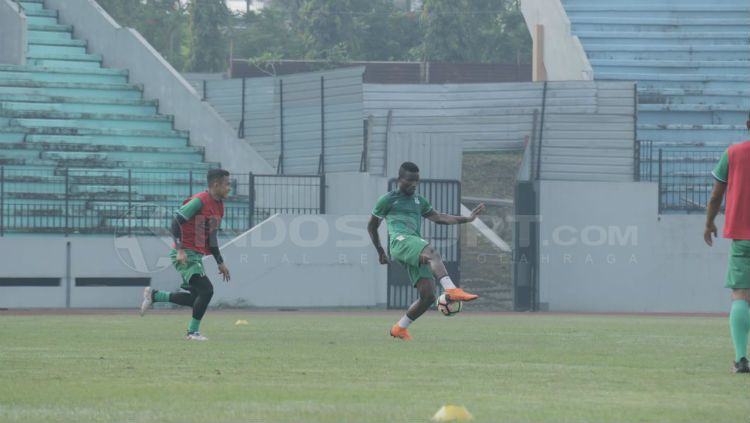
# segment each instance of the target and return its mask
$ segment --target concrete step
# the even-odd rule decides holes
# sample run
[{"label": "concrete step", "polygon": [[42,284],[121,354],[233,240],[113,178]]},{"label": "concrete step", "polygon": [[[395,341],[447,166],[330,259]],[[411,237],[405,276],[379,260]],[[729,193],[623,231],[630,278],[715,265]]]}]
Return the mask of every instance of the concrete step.
[{"label": "concrete step", "polygon": [[29,1],[23,0],[25,1],[20,1],[19,4],[23,7],[26,12],[33,11],[38,11],[43,10],[44,6],[43,1],[39,0],[40,1],[34,0],[27,0]]},{"label": "concrete step", "polygon": [[58,31],[36,30],[28,29],[27,34],[28,40],[48,40],[58,42],[65,40],[72,40],[73,38],[71,32],[62,31]]},{"label": "concrete step", "polygon": [[27,37],[27,41],[29,45],[39,45],[62,46],[68,46],[87,47],[87,40],[74,39],[42,37],[39,37],[33,34],[29,34]]},{"label": "concrete step", "polygon": [[[668,74],[693,75],[700,75],[708,78],[714,75],[750,75],[750,61],[708,61],[656,60],[624,60],[590,59],[595,75],[603,72],[610,73],[658,74],[668,79]],[[750,76],[746,80],[750,82]]]},{"label": "concrete step", "polygon": [[[41,9],[30,9],[32,10],[25,9],[24,12],[27,16],[27,17],[34,16],[53,17],[57,18],[58,14],[57,10]],[[23,8],[23,3],[22,6]]]},{"label": "concrete step", "polygon": [[123,69],[102,68],[98,69],[89,69],[69,68],[71,69],[59,68],[44,67],[29,65],[8,65],[0,64],[0,71],[22,72],[39,73],[45,73],[66,74],[70,73],[75,74],[98,75],[106,75],[127,76],[129,72]]},{"label": "concrete step", "polygon": [[645,3],[633,4],[625,2],[619,3],[601,3],[579,4],[572,3],[566,4],[565,9],[569,17],[573,20],[578,17],[591,17],[602,16],[632,18],[646,17],[651,18],[667,18],[692,19],[704,17],[714,19],[734,19],[750,13],[750,5],[744,4],[728,4],[704,2],[700,3],[683,3],[679,2],[665,3]]},{"label": "concrete step", "polygon": [[[157,123],[164,124],[151,128],[143,128],[146,129],[172,129],[172,117],[168,115],[159,115],[155,114],[149,115],[119,114],[87,113],[60,111],[32,110],[14,110],[0,107],[0,117],[13,118],[27,120],[31,119],[52,120],[85,120],[108,121],[121,121],[124,123],[150,124]],[[130,127],[129,124],[124,127]]]},{"label": "concrete step", "polygon": [[48,96],[74,98],[85,98],[142,99],[142,88],[140,85],[128,84],[108,84],[100,83],[96,84],[80,83],[49,82],[41,81],[29,81],[0,78],[0,94],[44,95]]},{"label": "concrete step", "polygon": [[57,97],[42,95],[33,95],[11,94],[0,93],[0,101],[36,103],[75,104],[100,105],[128,105],[158,108],[158,100],[129,99],[118,99],[114,98],[110,99],[94,98],[79,98]]},{"label": "concrete step", "polygon": [[642,124],[661,124],[665,123],[676,124],[697,124],[701,125],[716,124],[734,124],[747,120],[747,109],[736,105],[708,104],[640,104],[638,108],[638,122]]},{"label": "concrete step", "polygon": [[743,125],[700,125],[678,124],[637,124],[637,136],[640,141],[669,142],[697,142],[719,144],[721,143],[726,144],[747,138],[747,128]]},{"label": "concrete step", "polygon": [[[186,146],[188,141],[186,137],[182,137],[174,136],[170,137],[166,136],[161,137],[153,136],[125,136],[103,135],[26,135],[25,141],[31,143],[51,143],[110,145],[116,146],[123,145],[127,145],[133,147],[157,147],[178,148]],[[0,136],[4,135],[0,132]]]},{"label": "concrete step", "polygon": [[44,60],[68,61],[75,62],[96,62],[98,63],[102,61],[102,55],[98,54],[68,54],[56,52],[51,53],[37,54],[27,54],[27,59]]},{"label": "concrete step", "polygon": [[197,163],[203,161],[203,154],[199,152],[193,152],[189,150],[182,151],[176,150],[172,152],[157,152],[141,151],[136,147],[123,151],[102,151],[96,147],[81,151],[68,151],[51,148],[49,144],[42,149],[33,148],[43,144],[37,143],[24,143],[25,149],[4,149],[11,146],[15,147],[20,144],[0,144],[0,158],[37,158],[46,160],[67,161],[73,161],[84,163],[110,161],[136,163],[141,162],[163,161],[167,160],[173,163]]},{"label": "concrete step", "polygon": [[55,130],[65,130],[94,129],[102,128],[140,131],[144,130],[159,131],[167,131],[172,129],[172,123],[163,121],[152,121],[118,120],[96,119],[98,120],[75,119],[57,119],[35,118],[5,118],[0,115],[0,123],[7,119],[7,126],[25,128],[49,128]]},{"label": "concrete step", "polygon": [[595,80],[614,80],[637,81],[639,87],[648,88],[673,88],[693,90],[719,89],[730,90],[728,89],[750,90],[750,74],[699,75],[695,74],[663,74],[656,72],[645,73],[611,72],[604,72],[595,70],[594,74]]},{"label": "concrete step", "polygon": [[69,68],[65,69],[59,68],[39,67],[31,65],[21,66],[16,66],[0,65],[0,79],[15,79],[44,82],[71,83],[83,83],[128,84],[128,71],[97,68],[89,68],[85,69]]},{"label": "concrete step", "polygon": [[65,24],[51,24],[43,25],[31,24],[27,24],[27,30],[31,32],[42,33],[42,32],[53,33],[65,33],[70,34],[73,30],[73,26]]},{"label": "concrete step", "polygon": [[575,14],[568,14],[572,24],[572,30],[575,34],[580,31],[603,31],[650,32],[706,32],[710,31],[741,32],[750,32],[750,22],[747,18],[737,17],[723,19],[699,17],[687,18],[663,17],[659,18],[608,16],[595,16],[589,15],[579,16]]},{"label": "concrete step", "polygon": [[95,129],[72,129],[4,127],[0,127],[0,142],[25,142],[32,143],[69,144],[126,145],[137,147],[156,147],[179,148],[187,146],[188,142],[188,133],[184,131],[142,131]]},{"label": "concrete step", "polygon": [[36,54],[29,52],[27,55],[27,63],[31,65],[40,66],[66,68],[76,68],[97,69],[101,67],[101,55],[85,54]]},{"label": "concrete step", "polygon": [[733,105],[743,108],[750,109],[750,90],[734,89],[693,89],[665,88],[647,87],[639,85],[638,88],[639,104],[722,104]]},{"label": "concrete step", "polygon": [[72,113],[87,113],[85,114],[98,113],[137,116],[145,116],[157,114],[156,106],[147,105],[103,104],[93,104],[69,102],[65,103],[51,103],[19,101],[3,101],[0,97],[0,111],[6,110],[39,113],[51,113],[55,112]]},{"label": "concrete step", "polygon": [[692,61],[723,60],[727,61],[742,60],[750,60],[750,48],[739,44],[719,45],[704,45],[700,46],[667,44],[641,45],[637,44],[612,46],[607,44],[584,42],[583,45],[587,55],[591,59],[628,60],[681,60]]},{"label": "concrete step", "polygon": [[140,136],[149,137],[176,137],[189,138],[189,132],[176,130],[143,130],[123,129],[101,128],[52,128],[48,127],[32,128],[18,128],[0,127],[0,133],[7,132],[17,132],[21,131],[31,135],[47,135],[76,136],[80,135],[103,136],[131,136],[136,137]]},{"label": "concrete step", "polygon": [[28,54],[35,56],[54,54],[83,55],[87,53],[87,50],[85,46],[72,46],[56,45],[42,44],[28,43]]},{"label": "concrete step", "polygon": [[625,45],[642,44],[646,45],[655,44],[709,45],[724,45],[733,44],[745,46],[750,45],[750,39],[745,32],[665,32],[653,31],[649,32],[627,31],[578,31],[573,34],[580,38],[584,44],[591,42],[601,44],[607,44],[611,45],[613,50],[617,50],[617,45]]},{"label": "concrete step", "polygon": [[[32,25],[42,26],[57,25],[58,23],[57,16],[39,15],[33,15],[27,14],[27,24]],[[45,12],[50,12],[49,10],[45,10]]]},{"label": "concrete step", "polygon": [[52,60],[43,59],[27,59],[27,63],[31,65],[40,66],[51,67],[70,68],[93,69],[100,69],[102,65],[98,62],[80,61]]},{"label": "concrete step", "polygon": [[[93,153],[103,153],[108,154],[112,157],[117,157],[121,156],[124,158],[118,160],[129,159],[123,154],[132,154],[132,160],[147,160],[143,158],[136,157],[139,155],[143,156],[148,155],[152,157],[155,156],[167,155],[177,161],[203,161],[203,148],[199,147],[186,146],[177,148],[163,147],[145,147],[126,145],[108,145],[86,144],[58,143],[22,142],[15,143],[0,143],[0,151],[7,151],[12,150],[41,152],[46,151],[76,152]],[[123,153],[115,156],[111,153]]]},{"label": "concrete step", "polygon": [[49,153],[43,158],[4,158],[0,157],[0,165],[6,165],[36,167],[65,168],[116,169],[134,169],[168,171],[171,170],[192,170],[205,172],[210,168],[219,167],[218,163],[206,162],[185,162],[155,161],[141,162],[135,161],[93,160],[88,156],[76,153],[59,153],[55,154]]}]

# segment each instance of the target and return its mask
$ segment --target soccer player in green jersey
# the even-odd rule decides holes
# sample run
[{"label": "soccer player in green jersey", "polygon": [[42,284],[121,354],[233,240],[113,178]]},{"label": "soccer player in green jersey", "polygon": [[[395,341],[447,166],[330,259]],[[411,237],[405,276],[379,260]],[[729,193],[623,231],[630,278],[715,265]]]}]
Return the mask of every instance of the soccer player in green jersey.
[{"label": "soccer player in green jersey", "polygon": [[[748,334],[750,330],[750,239],[750,140],[731,145],[724,153],[712,172],[715,180],[711,197],[707,209],[707,218],[704,230],[704,240],[710,247],[713,243],[712,237],[717,235],[717,228],[714,222],[726,193],[725,219],[723,231],[723,238],[732,239],[728,268],[724,286],[732,290],[732,304],[729,315],[730,331],[735,350],[735,360],[733,369],[734,373],[750,373],[750,367],[747,356],[748,348]],[[750,113],[746,125],[750,131]]]},{"label": "soccer player in green jersey", "polygon": [[210,169],[207,174],[208,190],[196,194],[185,200],[175,215],[171,229],[174,240],[174,247],[170,252],[170,257],[175,268],[182,277],[181,288],[188,292],[171,292],[154,290],[150,287],[145,287],[141,311],[141,316],[155,302],[169,302],[180,305],[193,307],[192,319],[188,327],[186,340],[207,341],[206,337],[200,334],[199,330],[201,322],[213,294],[213,286],[205,273],[202,261],[203,257],[210,254],[215,258],[220,274],[227,283],[230,279],[230,272],[224,263],[219,249],[217,235],[224,213],[224,199],[228,197],[231,190],[229,172],[221,169]]},{"label": "soccer player in green jersey", "polygon": [[405,340],[412,340],[408,330],[409,325],[426,311],[435,301],[435,285],[433,277],[439,281],[449,299],[455,301],[472,301],[479,296],[467,293],[454,285],[440,256],[430,244],[420,236],[421,218],[426,218],[438,224],[456,224],[472,222],[483,209],[485,204],[481,204],[472,211],[470,217],[447,215],[434,210],[429,201],[415,192],[419,181],[419,168],[413,162],[404,162],[399,169],[398,189],[381,196],[377,201],[368,224],[368,232],[379,255],[379,263],[387,264],[389,259],[379,240],[378,228],[384,218],[387,222],[391,257],[406,268],[413,286],[418,290],[419,298],[409,308],[406,313],[390,330],[391,336]]}]

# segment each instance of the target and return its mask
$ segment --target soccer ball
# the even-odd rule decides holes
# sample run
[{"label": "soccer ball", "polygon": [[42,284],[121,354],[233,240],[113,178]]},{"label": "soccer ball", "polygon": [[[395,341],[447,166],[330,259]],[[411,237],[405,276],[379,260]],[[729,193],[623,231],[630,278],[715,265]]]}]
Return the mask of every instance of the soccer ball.
[{"label": "soccer ball", "polygon": [[447,299],[445,292],[438,297],[437,302],[437,307],[440,312],[444,315],[448,317],[452,316],[458,313],[462,310],[463,306],[463,301],[451,301]]}]

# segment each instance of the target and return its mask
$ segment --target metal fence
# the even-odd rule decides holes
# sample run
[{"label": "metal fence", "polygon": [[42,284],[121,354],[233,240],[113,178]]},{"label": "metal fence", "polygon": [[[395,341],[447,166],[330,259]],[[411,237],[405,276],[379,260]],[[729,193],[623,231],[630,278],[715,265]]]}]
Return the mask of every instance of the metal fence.
[{"label": "metal fence", "polygon": [[655,146],[651,141],[643,141],[638,144],[636,156],[640,173],[638,179],[642,181],[657,182],[659,194],[659,211],[704,212],[709,201],[714,181],[711,171],[727,147],[713,146],[685,148],[667,145]]},{"label": "metal fence", "polygon": [[[206,187],[205,170],[192,170],[164,172],[156,171],[136,171],[124,169],[32,168],[12,168],[0,167],[0,236],[10,233],[101,233],[165,235],[175,211],[183,201]],[[325,213],[325,177],[317,175],[275,175],[231,174],[232,192],[225,202],[225,214],[222,224],[224,235],[243,232],[274,213],[295,214],[312,214]]]}]

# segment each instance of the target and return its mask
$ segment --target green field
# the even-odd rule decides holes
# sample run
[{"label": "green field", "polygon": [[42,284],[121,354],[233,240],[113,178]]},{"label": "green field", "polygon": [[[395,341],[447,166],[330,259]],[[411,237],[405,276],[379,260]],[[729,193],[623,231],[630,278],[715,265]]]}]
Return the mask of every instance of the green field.
[{"label": "green field", "polygon": [[[204,343],[183,341],[182,336],[190,312],[180,312],[154,312],[141,319],[137,314],[31,315],[0,314],[0,421],[48,422],[55,421],[82,422],[242,422],[255,421],[316,422],[427,422],[442,404],[463,404],[479,422],[750,422],[750,375],[734,375],[729,372],[733,356],[726,317],[673,317],[528,314],[484,314],[465,312],[454,318],[445,318],[432,311],[412,326],[413,342],[395,341],[386,334],[400,312],[275,312],[209,311],[201,330],[211,339]],[[234,326],[236,319],[248,319],[248,326]]]}]

